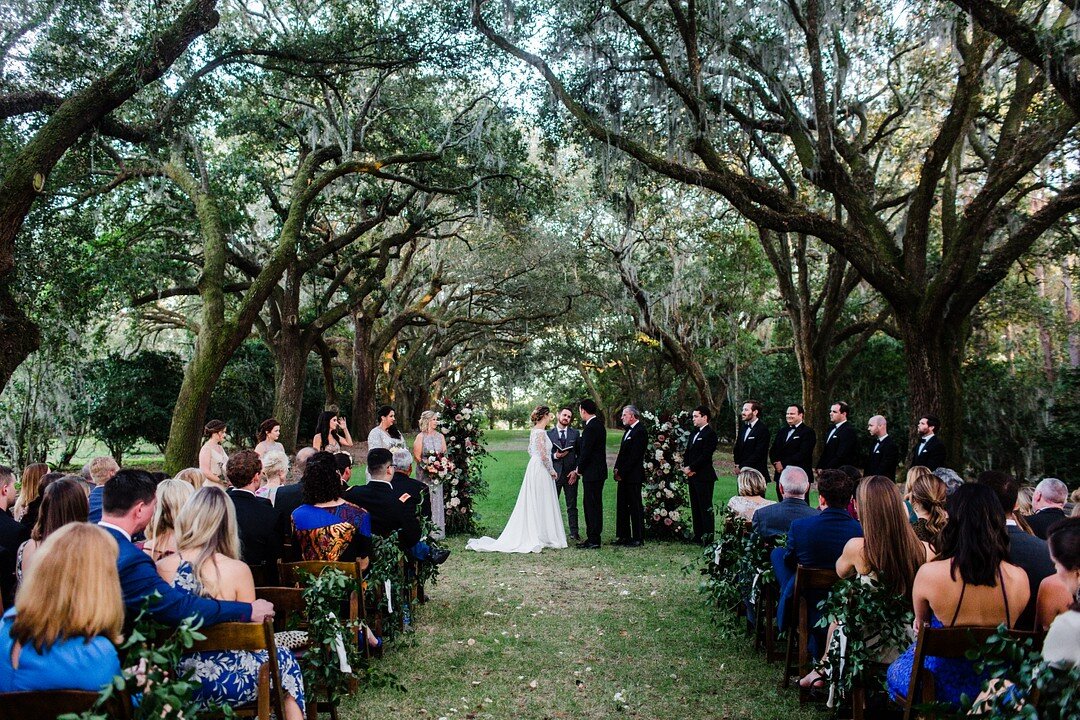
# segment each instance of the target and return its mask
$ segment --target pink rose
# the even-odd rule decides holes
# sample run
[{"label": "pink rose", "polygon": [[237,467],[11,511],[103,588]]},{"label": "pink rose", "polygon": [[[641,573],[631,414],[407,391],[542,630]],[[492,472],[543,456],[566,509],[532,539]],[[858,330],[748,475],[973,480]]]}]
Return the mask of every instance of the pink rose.
[{"label": "pink rose", "polygon": [[672,525],[672,521],[670,517],[669,518],[665,518],[664,521],[665,525],[669,526]]}]

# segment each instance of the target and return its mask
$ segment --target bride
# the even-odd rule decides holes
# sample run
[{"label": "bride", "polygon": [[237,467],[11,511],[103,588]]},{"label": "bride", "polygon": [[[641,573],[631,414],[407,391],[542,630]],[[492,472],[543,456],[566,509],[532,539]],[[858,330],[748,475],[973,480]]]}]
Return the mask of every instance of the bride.
[{"label": "bride", "polygon": [[552,445],[544,429],[552,421],[553,414],[547,406],[540,405],[530,415],[534,425],[531,431],[528,449],[530,458],[515,507],[507,524],[499,538],[484,537],[469,540],[465,548],[481,552],[528,553],[541,552],[542,548],[567,548],[567,543],[555,483],[556,473],[553,467],[551,457]]}]

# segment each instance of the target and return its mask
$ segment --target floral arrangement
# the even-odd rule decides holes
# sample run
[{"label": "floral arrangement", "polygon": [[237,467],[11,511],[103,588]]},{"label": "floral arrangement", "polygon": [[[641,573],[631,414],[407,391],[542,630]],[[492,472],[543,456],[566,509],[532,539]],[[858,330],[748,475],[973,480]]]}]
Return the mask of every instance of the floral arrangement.
[{"label": "floral arrangement", "polygon": [[443,453],[434,452],[426,454],[422,458],[422,466],[428,478],[438,481],[436,484],[442,484],[447,481],[453,479],[455,473],[456,467],[452,460]]},{"label": "floral arrangement", "polygon": [[440,430],[445,437],[447,446],[447,458],[454,468],[446,481],[449,492],[445,495],[447,532],[476,533],[478,517],[474,513],[474,499],[486,495],[487,485],[482,474],[483,460],[488,454],[483,445],[483,433],[480,429],[482,414],[472,403],[449,398],[443,401],[440,413]]},{"label": "floral arrangement", "polygon": [[646,531],[653,536],[686,539],[692,538],[692,530],[689,526],[687,479],[682,470],[682,455],[690,432],[685,428],[689,425],[690,413],[681,412],[664,420],[649,412],[643,412],[649,434],[649,445],[645,462],[646,482],[642,490]]}]

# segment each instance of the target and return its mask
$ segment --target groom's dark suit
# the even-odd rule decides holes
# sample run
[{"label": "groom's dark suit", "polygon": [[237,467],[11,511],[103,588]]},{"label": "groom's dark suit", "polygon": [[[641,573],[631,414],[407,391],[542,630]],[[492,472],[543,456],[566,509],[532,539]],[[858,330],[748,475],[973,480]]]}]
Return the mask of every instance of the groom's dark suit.
[{"label": "groom's dark suit", "polygon": [[590,544],[600,545],[603,523],[603,486],[608,474],[606,451],[606,429],[602,421],[597,415],[586,423],[578,441],[577,454],[578,461],[577,468],[582,483],[583,501],[583,509],[586,525],[586,541]]},{"label": "groom's dark suit", "polygon": [[644,424],[639,421],[627,430],[623,438],[614,468],[617,482],[617,500],[616,533],[618,538],[624,541],[637,543],[643,541],[643,526],[644,512],[641,493],[645,477],[644,468],[644,460],[648,443],[647,435]]}]

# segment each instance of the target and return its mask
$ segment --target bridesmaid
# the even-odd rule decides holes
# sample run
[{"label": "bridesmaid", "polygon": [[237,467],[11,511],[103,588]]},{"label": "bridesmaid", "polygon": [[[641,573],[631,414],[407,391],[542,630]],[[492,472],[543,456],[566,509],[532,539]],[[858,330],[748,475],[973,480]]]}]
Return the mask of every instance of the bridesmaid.
[{"label": "bridesmaid", "polygon": [[207,479],[221,487],[228,487],[229,484],[225,474],[225,470],[228,460],[228,456],[222,445],[227,433],[227,426],[223,421],[214,419],[207,423],[204,429],[204,435],[207,439],[200,450],[199,457],[199,468]]},{"label": "bridesmaid", "polygon": [[420,432],[416,437],[413,444],[413,455],[417,462],[419,479],[427,484],[430,489],[431,518],[437,529],[432,535],[434,539],[444,539],[446,526],[445,513],[444,488],[437,478],[429,478],[423,467],[423,456],[434,452],[444,454],[448,451],[445,438],[437,429],[438,415],[435,411],[427,410],[421,414],[419,424]]}]

